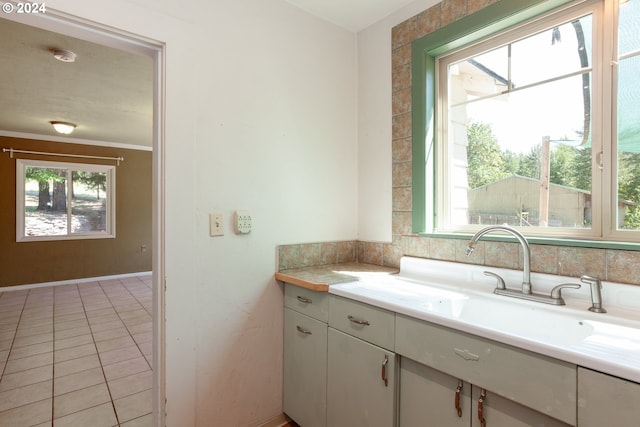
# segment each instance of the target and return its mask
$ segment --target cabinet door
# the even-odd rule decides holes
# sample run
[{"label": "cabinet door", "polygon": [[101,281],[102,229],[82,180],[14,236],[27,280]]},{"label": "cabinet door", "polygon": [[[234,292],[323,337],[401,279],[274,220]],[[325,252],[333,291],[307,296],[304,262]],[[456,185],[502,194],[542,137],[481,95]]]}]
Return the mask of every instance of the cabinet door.
[{"label": "cabinet door", "polygon": [[640,384],[635,383],[580,367],[578,371],[578,426],[583,427],[627,427],[640,425]]},{"label": "cabinet door", "polygon": [[[471,427],[484,427],[481,421],[480,414],[484,418],[486,427],[568,427],[570,425],[529,408],[491,392],[486,391],[479,387],[473,385],[472,390]],[[484,391],[483,403],[480,410],[479,400]]]},{"label": "cabinet door", "polygon": [[328,362],[327,425],[333,427],[395,427],[396,381],[396,363],[395,354],[329,327],[328,338]]},{"label": "cabinet door", "polygon": [[300,425],[306,427],[326,427],[326,382],[327,350],[327,324],[313,319],[290,309],[285,307],[284,314],[284,396],[283,406],[284,412]]},{"label": "cabinet door", "polygon": [[471,422],[471,385],[460,381],[451,376],[406,358],[400,358],[399,401],[399,427],[406,427],[447,426],[452,427],[460,426],[469,427]]}]

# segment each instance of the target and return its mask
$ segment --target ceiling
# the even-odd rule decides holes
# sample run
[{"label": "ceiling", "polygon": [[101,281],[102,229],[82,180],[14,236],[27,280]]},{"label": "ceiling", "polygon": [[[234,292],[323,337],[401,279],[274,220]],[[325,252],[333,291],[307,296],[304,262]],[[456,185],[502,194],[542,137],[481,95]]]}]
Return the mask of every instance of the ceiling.
[{"label": "ceiling", "polygon": [[[0,131],[41,135],[45,137],[59,137],[49,122],[62,121],[75,123],[77,127],[72,134],[63,138],[72,140],[84,140],[152,147],[153,81],[153,60],[149,57],[135,54],[51,32],[5,19],[0,19],[0,114]],[[71,63],[57,61],[53,55],[52,48],[70,50],[77,54],[76,62]]]},{"label": "ceiling", "polygon": [[[153,79],[153,62],[151,58],[41,29],[9,20],[0,18],[0,111],[0,134],[9,135],[21,134],[38,135],[48,140],[62,137],[54,131],[49,121],[62,121],[74,123],[78,126],[71,135],[64,136],[64,140],[88,143],[94,142],[152,147]],[[289,3],[323,19],[356,33],[415,0],[285,0]],[[78,56],[74,63],[57,61],[51,51],[55,48],[73,51]]]},{"label": "ceiling", "polygon": [[354,32],[360,31],[387,16],[393,12],[413,2],[415,0],[286,0],[287,2],[300,8],[310,13]]}]

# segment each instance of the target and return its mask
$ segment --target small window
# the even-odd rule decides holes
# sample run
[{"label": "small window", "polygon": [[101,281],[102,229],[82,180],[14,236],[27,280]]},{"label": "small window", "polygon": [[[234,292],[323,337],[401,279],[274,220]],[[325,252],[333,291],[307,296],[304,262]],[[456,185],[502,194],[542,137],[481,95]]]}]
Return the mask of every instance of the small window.
[{"label": "small window", "polygon": [[17,171],[17,241],[65,240],[72,239],[105,238],[115,237],[115,166],[51,162],[21,159],[16,161]]}]

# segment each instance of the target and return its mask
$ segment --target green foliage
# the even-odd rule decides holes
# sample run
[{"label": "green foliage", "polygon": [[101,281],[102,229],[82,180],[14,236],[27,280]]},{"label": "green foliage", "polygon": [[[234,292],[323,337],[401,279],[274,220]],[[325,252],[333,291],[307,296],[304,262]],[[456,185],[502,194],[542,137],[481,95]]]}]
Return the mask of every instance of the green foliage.
[{"label": "green foliage", "polygon": [[468,149],[467,148],[468,176],[469,188],[475,188],[495,181],[506,176],[505,167],[505,163],[496,138],[492,131],[490,125],[482,123],[474,123],[467,127]]},{"label": "green foliage", "polygon": [[94,172],[78,171],[73,173],[73,178],[74,182],[79,182],[88,188],[96,191],[98,200],[100,198],[100,190],[106,191],[106,180],[107,178],[106,173],[98,172]]}]

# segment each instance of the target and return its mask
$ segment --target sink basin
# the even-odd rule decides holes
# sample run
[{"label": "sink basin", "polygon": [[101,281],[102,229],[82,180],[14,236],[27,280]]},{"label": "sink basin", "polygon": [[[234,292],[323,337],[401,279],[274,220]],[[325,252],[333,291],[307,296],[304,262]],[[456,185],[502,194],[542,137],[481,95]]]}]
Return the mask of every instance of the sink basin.
[{"label": "sink basin", "polygon": [[[592,313],[587,310],[589,300],[569,301],[574,294],[568,293],[565,297],[572,306],[551,306],[537,302],[515,299],[493,294],[495,283],[487,280],[483,273],[484,267],[430,260],[418,260],[415,265],[426,263],[435,272],[433,276],[423,275],[412,266],[403,276],[402,264],[400,275],[330,286],[329,292],[405,315],[522,348],[579,365],[640,382],[640,314],[638,310],[630,312],[616,307],[610,302],[606,305],[609,312],[605,314]],[[541,279],[538,291],[545,286],[544,279],[549,287],[572,279],[553,276]]]}]

